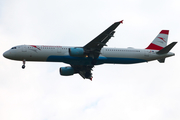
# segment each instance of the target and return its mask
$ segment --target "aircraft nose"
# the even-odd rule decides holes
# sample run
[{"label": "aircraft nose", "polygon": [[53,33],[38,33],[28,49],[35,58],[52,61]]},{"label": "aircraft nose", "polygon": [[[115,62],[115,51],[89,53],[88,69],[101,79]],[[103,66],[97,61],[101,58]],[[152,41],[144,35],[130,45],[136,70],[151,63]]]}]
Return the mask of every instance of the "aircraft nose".
[{"label": "aircraft nose", "polygon": [[13,53],[12,55],[10,51],[7,51],[3,53],[3,55],[5,58],[12,59],[13,55]]},{"label": "aircraft nose", "polygon": [[8,58],[8,52],[7,51],[3,53],[3,56],[6,58]]}]

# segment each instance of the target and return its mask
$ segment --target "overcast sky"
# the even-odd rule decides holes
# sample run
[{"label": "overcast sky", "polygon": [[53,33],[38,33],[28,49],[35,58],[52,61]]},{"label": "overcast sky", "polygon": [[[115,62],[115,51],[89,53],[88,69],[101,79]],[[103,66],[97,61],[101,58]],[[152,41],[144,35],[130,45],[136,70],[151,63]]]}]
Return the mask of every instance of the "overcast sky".
[{"label": "overcast sky", "polygon": [[0,120],[92,120],[173,120],[179,120],[180,116],[180,78],[179,74],[180,70],[180,49],[179,42],[172,50],[176,55],[166,59],[165,63],[161,64],[157,61],[131,65],[104,65],[96,66],[93,71],[93,81],[83,79],[78,74],[67,77],[60,76],[59,72],[59,68],[69,65],[62,63],[56,63],[26,62],[26,69],[22,70],[22,62],[5,59],[2,55],[4,52],[14,46],[23,44],[40,45],[83,46],[94,38],[113,23],[124,19],[124,23],[119,26],[116,30],[115,36],[107,43],[108,47],[125,48],[129,47],[140,48],[146,48],[163,28],[170,30],[168,42],[179,41],[180,31],[180,0],[88,0],[50,0],[0,0],[0,52],[1,54],[0,59],[1,63],[0,72]]}]

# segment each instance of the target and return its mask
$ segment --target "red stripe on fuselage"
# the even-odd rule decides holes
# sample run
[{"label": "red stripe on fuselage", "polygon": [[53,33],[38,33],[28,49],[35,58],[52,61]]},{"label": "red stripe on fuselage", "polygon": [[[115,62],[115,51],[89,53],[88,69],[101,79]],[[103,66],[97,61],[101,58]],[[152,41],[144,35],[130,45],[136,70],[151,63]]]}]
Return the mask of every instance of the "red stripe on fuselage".
[{"label": "red stripe on fuselage", "polygon": [[145,49],[159,50],[161,50],[163,47],[156,45],[152,43]]},{"label": "red stripe on fuselage", "polygon": [[163,30],[159,33],[161,34],[165,34],[168,35],[169,34],[169,30]]},{"label": "red stripe on fuselage", "polygon": [[34,45],[29,45],[31,46],[40,50],[41,50],[41,49]]}]

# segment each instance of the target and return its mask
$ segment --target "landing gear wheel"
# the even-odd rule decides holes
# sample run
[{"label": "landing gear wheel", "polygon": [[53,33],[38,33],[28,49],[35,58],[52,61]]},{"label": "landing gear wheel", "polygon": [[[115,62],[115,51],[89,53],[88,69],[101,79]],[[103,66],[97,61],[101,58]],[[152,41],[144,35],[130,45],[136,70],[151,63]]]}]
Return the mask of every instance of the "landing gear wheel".
[{"label": "landing gear wheel", "polygon": [[22,65],[22,69],[26,68],[25,67],[25,65]]},{"label": "landing gear wheel", "polygon": [[23,70],[25,68],[25,64],[26,60],[24,58],[22,68]]}]

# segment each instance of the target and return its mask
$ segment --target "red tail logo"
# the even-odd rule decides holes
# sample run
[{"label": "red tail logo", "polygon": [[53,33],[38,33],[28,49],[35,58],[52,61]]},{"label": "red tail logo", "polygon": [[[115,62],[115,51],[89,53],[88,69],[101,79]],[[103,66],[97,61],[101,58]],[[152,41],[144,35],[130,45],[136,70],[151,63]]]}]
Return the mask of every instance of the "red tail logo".
[{"label": "red tail logo", "polygon": [[160,39],[164,41],[165,42],[167,41],[163,40],[166,38],[158,37]]}]

